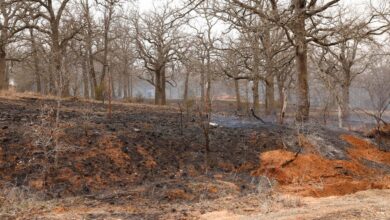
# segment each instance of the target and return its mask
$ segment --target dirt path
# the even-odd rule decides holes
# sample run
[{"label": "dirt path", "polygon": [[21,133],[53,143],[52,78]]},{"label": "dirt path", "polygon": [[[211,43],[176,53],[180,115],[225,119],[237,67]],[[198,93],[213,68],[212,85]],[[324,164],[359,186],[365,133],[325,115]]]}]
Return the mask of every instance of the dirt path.
[{"label": "dirt path", "polygon": [[375,219],[379,220],[381,219],[386,220],[390,219],[390,190],[369,190],[350,195],[336,197],[316,198],[301,198],[302,206],[295,208],[287,208],[263,214],[239,215],[233,213],[225,210],[216,212],[207,213],[201,216],[201,220],[211,220],[215,219],[224,220],[254,220],[273,219],[278,220],[307,219],[328,220],[333,219],[337,220],[344,219]]}]

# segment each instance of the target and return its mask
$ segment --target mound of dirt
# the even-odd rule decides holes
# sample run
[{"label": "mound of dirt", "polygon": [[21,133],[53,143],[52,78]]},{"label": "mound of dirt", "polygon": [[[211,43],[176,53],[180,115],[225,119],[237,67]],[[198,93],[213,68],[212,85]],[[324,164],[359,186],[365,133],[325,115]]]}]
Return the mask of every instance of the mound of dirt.
[{"label": "mound of dirt", "polygon": [[345,140],[350,146],[347,151],[350,160],[332,160],[322,156],[309,141],[302,136],[300,136],[303,153],[295,153],[284,150],[279,150],[271,151],[260,154],[260,168],[252,172],[252,175],[257,176],[264,175],[277,180],[280,185],[279,188],[283,191],[308,196],[316,196],[314,197],[348,194],[363,190],[372,189],[390,189],[390,168],[390,153],[381,151],[373,144],[356,136],[350,135],[341,135],[341,139]]},{"label": "mound of dirt", "polygon": [[379,163],[390,165],[390,152],[384,152],[378,149],[378,147],[374,145],[374,144],[362,139],[355,136],[349,135],[344,135],[343,134],[342,139],[349,143],[352,147],[352,148],[348,150],[349,154],[354,158],[359,159],[364,159],[372,161]]}]

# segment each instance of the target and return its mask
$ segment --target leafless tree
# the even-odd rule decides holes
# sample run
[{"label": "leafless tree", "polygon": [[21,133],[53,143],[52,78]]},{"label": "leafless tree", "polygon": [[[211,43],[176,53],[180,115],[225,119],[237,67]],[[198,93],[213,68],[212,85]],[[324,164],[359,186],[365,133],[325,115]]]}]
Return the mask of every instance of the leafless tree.
[{"label": "leafless tree", "polygon": [[96,34],[97,36],[96,26],[93,19],[91,12],[91,5],[89,1],[90,0],[81,0],[80,3],[82,7],[83,15],[83,20],[85,24],[85,27],[81,34],[82,34],[84,41],[85,45],[84,45],[86,53],[85,54],[87,62],[87,63],[86,67],[88,71],[88,75],[90,76],[92,83],[91,85],[93,93],[92,92],[93,97],[95,97],[99,98],[99,89],[94,62],[94,56],[96,52],[93,49],[93,45]]},{"label": "leafless tree", "polygon": [[[254,0],[247,1],[235,0],[226,0],[227,7],[240,7],[244,10],[248,10],[258,15],[261,19],[269,21],[284,29],[287,37],[295,48],[295,55],[296,67],[298,76],[297,85],[298,104],[297,119],[301,121],[307,121],[309,118],[309,111],[310,107],[309,96],[308,73],[307,60],[308,42],[312,41],[321,44],[326,44],[322,41],[326,37],[325,29],[318,29],[315,23],[307,23],[307,21],[313,22],[315,17],[321,16],[322,13],[332,6],[339,2],[341,0],[332,0],[326,1],[321,5],[315,0],[305,1],[307,0],[291,0],[289,7],[285,7],[282,3],[275,0],[254,1]],[[270,5],[270,9],[265,10],[265,8],[258,6],[262,3],[267,3]]]},{"label": "leafless tree", "polygon": [[[65,73],[63,71],[63,54],[68,42],[78,34],[82,28],[79,24],[67,9],[67,6],[70,0],[65,0],[60,2],[59,7],[56,6],[58,2],[51,0],[44,1],[40,0],[29,0],[32,2],[37,3],[31,6],[32,13],[36,13],[33,15],[43,20],[41,21],[47,25],[33,26],[41,32],[47,34],[50,40],[50,46],[52,58],[52,63],[56,82],[50,82],[53,84],[55,83],[57,88],[57,95],[62,96],[69,96],[69,87],[68,87]],[[64,12],[68,12],[66,22],[63,18]]]},{"label": "leafless tree", "polygon": [[138,15],[134,20],[135,34],[135,38],[139,57],[144,67],[148,72],[148,77],[141,77],[155,87],[155,104],[162,105],[166,105],[166,81],[167,83],[166,71],[168,64],[177,58],[177,51],[181,50],[183,37],[180,30],[185,21],[181,19],[175,19],[177,11],[169,2],[159,8],[142,15]]},{"label": "leafless tree", "polygon": [[196,32],[196,39],[195,43],[197,47],[202,66],[201,67],[201,103],[205,103],[211,109],[211,97],[212,79],[215,72],[213,62],[216,55],[216,45],[219,40],[218,37],[213,34],[215,27],[218,23],[218,20],[214,18],[210,12],[210,6],[209,1],[205,1],[204,3],[200,5],[198,10],[196,10],[198,14],[202,17],[205,23],[204,28],[194,27],[193,28]]},{"label": "leafless tree", "polygon": [[[96,0],[97,4],[102,7],[101,8],[103,15],[103,53],[102,61],[103,67],[102,72],[100,78],[100,84],[97,90],[97,99],[104,99],[103,94],[106,88],[108,89],[107,93],[108,93],[110,103],[111,103],[112,89],[113,91],[111,80],[112,82],[112,76],[110,71],[109,62],[109,54],[110,44],[113,39],[112,35],[110,37],[112,23],[115,16],[115,10],[121,0]],[[108,74],[108,84],[105,79]],[[103,85],[107,84],[107,86]]]},{"label": "leafless tree", "polygon": [[242,106],[239,81],[243,79],[240,79],[240,73],[243,72],[243,68],[241,64],[240,63],[242,60],[238,51],[234,49],[236,47],[233,42],[231,42],[228,50],[223,50],[221,54],[217,63],[219,64],[219,71],[223,72],[225,75],[234,80],[234,89],[236,97],[236,109],[237,113],[241,112],[242,110]]},{"label": "leafless tree", "polygon": [[16,36],[25,29],[29,27],[28,22],[31,18],[30,14],[28,10],[28,3],[24,1],[6,0],[0,1],[0,91],[8,88],[7,66],[6,63],[9,58],[7,55],[7,46],[14,41]]},{"label": "leafless tree", "polygon": [[[371,62],[370,57],[374,55],[374,42],[373,35],[379,34],[376,32],[371,32],[367,22],[356,17],[352,16],[346,18],[342,15],[348,14],[345,8],[340,8],[334,22],[337,30],[332,36],[332,40],[339,43],[327,46],[317,45],[316,44],[311,57],[313,62],[316,63],[319,69],[319,76],[325,83],[335,98],[338,106],[339,114],[339,126],[342,127],[348,119],[350,114],[350,88],[354,79],[360,74],[366,71]],[[364,20],[368,20],[372,18],[367,18]]]},{"label": "leafless tree", "polygon": [[136,58],[135,47],[135,43],[132,37],[132,27],[128,24],[118,23],[113,28],[116,33],[117,31],[117,39],[113,43],[113,61],[111,61],[115,64],[118,77],[118,82],[121,86],[120,90],[123,92],[123,97],[131,99],[133,98],[135,70],[134,72],[134,65]]},{"label": "leafless tree", "polygon": [[370,72],[365,75],[362,79],[360,83],[363,89],[367,91],[369,98],[372,110],[368,110],[360,109],[369,116],[374,118],[376,122],[378,131],[380,130],[381,123],[387,125],[388,123],[383,116],[388,109],[390,105],[390,69],[388,64],[383,64],[380,63],[371,68]]},{"label": "leafless tree", "polygon": [[42,87],[41,72],[39,54],[39,48],[36,37],[35,32],[36,32],[35,29],[31,28],[29,28],[30,39],[31,43],[31,49],[33,61],[33,69],[35,77],[36,86],[36,90],[38,93],[42,93],[43,91]]}]

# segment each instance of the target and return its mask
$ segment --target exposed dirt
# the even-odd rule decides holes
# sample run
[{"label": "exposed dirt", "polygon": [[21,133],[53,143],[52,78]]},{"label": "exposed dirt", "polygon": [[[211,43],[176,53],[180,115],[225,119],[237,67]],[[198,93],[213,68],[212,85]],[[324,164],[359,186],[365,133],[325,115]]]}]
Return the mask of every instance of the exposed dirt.
[{"label": "exposed dirt", "polygon": [[45,219],[186,219],[197,218],[206,212],[219,211],[228,207],[240,210],[249,209],[256,214],[264,211],[261,205],[267,198],[263,196],[278,192],[293,195],[318,197],[349,194],[368,189],[390,189],[390,153],[378,148],[374,143],[355,134],[340,130],[331,130],[318,126],[293,127],[279,126],[269,123],[264,125],[254,121],[227,116],[214,116],[215,120],[220,126],[211,130],[211,149],[208,173],[205,173],[205,153],[202,134],[197,117],[184,115],[174,107],[157,107],[149,105],[114,103],[112,119],[107,118],[105,105],[94,102],[87,102],[74,99],[63,100],[59,116],[61,121],[56,125],[56,101],[34,97],[21,97],[17,99],[0,98],[0,188],[12,187],[27,188],[33,195],[39,195],[40,201],[51,201],[56,208],[33,207],[26,212],[21,211],[17,214],[22,220],[33,213]]},{"label": "exposed dirt", "polygon": [[375,139],[375,142],[378,143],[379,148],[383,151],[385,151],[390,152],[390,124],[386,124],[388,125],[383,125],[378,129],[379,128],[375,128],[365,134],[366,137],[373,139]]},{"label": "exposed dirt", "polygon": [[351,145],[347,151],[349,158],[348,160],[331,160],[321,156],[310,142],[306,139],[301,138],[302,146],[306,153],[302,154],[298,154],[283,150],[278,150],[266,152],[260,155],[261,164],[258,170],[253,171],[252,175],[265,175],[271,178],[275,178],[280,185],[278,188],[285,192],[303,195],[304,196],[313,196],[318,197],[336,195],[344,195],[367,189],[386,189],[390,188],[390,153],[381,151],[374,145],[365,140],[352,135],[341,135],[341,138],[346,141]]},{"label": "exposed dirt", "polygon": [[282,198],[282,202],[277,204],[285,204],[276,206],[271,210],[266,213],[261,214],[241,213],[237,213],[227,210],[207,213],[201,216],[201,220],[212,220],[216,219],[223,220],[264,220],[268,219],[289,220],[305,220],[309,219],[322,220],[351,220],[349,219],[360,220],[374,219],[383,220],[390,219],[390,190],[371,190],[345,196],[335,196],[323,198],[299,198],[299,206],[291,206],[291,204],[296,204],[296,198]]}]

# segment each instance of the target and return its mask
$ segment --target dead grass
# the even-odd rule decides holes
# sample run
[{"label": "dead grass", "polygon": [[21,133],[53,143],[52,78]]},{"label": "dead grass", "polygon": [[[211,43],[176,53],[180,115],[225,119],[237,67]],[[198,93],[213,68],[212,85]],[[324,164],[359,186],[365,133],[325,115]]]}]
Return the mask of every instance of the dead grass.
[{"label": "dead grass", "polygon": [[13,219],[17,218],[22,219],[26,219],[33,214],[37,214],[42,211],[49,210],[54,207],[56,201],[47,201],[43,200],[42,195],[34,193],[29,189],[24,187],[19,187],[9,186],[3,188],[0,192],[0,219]]},{"label": "dead grass", "polygon": [[26,98],[43,99],[41,100],[48,99],[57,99],[57,97],[52,95],[43,95],[38,93],[30,92],[17,92],[13,90],[3,90],[1,91],[0,92],[0,97],[6,99],[13,100],[17,100],[22,98]]}]

